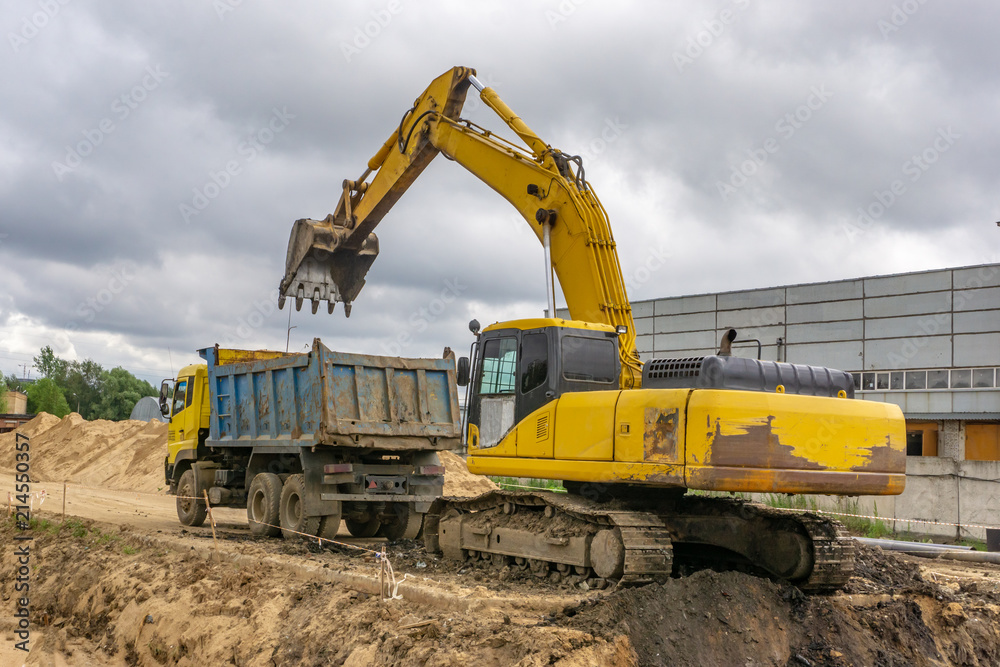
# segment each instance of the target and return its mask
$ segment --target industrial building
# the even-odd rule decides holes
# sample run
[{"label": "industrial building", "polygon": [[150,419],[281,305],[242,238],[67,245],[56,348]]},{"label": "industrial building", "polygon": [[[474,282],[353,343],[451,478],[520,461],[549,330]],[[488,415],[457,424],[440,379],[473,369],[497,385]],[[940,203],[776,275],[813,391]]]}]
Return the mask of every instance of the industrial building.
[{"label": "industrial building", "polygon": [[[641,359],[693,357],[714,353],[727,328],[739,331],[733,354],[800,364],[823,365],[853,373],[857,398],[899,404],[907,420],[908,486],[902,497],[877,501],[883,516],[941,521],[950,524],[996,524],[1000,511],[1000,313],[1000,263],[975,266],[807,284],[636,301],[631,303]],[[914,532],[956,534],[956,526],[912,525]],[[893,515],[887,514],[886,506],[895,505]],[[982,529],[970,531],[982,538]]]}]

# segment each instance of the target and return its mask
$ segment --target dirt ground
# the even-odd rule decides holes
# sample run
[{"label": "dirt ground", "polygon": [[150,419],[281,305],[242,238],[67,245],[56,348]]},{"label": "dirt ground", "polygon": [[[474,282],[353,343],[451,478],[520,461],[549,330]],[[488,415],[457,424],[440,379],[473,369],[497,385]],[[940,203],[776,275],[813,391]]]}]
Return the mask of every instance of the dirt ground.
[{"label": "dirt ground", "polygon": [[[216,510],[216,540],[211,527],[183,528],[177,521],[172,498],[127,480],[116,490],[113,480],[67,485],[66,522],[62,520],[62,485],[57,477],[34,483],[34,492],[46,488],[47,496],[30,533],[31,654],[15,651],[15,593],[7,575],[0,579],[0,665],[526,665],[1000,665],[1000,567],[902,557],[859,545],[857,572],[843,591],[831,596],[807,596],[788,585],[735,572],[701,572],[660,585],[614,591],[588,591],[510,571],[492,572],[482,565],[455,564],[427,554],[419,543],[352,539],[342,530],[340,543],[318,548],[315,544],[250,537],[243,511]],[[0,514],[0,572],[17,571],[14,522]],[[397,583],[395,599],[380,600],[378,551],[384,546]],[[54,423],[32,437],[32,469],[42,470],[42,434],[58,426]],[[120,451],[118,469],[142,475],[142,463]],[[10,470],[11,447],[0,437],[0,469]],[[0,492],[13,489],[13,475],[0,473]],[[50,470],[86,476],[88,472],[63,464]],[[121,432],[142,436],[125,425]]]}]

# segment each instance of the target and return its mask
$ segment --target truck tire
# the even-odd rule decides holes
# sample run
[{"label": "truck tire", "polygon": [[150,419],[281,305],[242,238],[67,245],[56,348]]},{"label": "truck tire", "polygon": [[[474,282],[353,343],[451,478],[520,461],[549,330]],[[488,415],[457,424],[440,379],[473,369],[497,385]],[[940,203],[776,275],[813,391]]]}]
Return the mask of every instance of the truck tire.
[{"label": "truck tire", "polygon": [[422,526],[422,515],[416,512],[412,503],[392,503],[389,508],[389,513],[395,517],[392,521],[383,521],[378,534],[391,541],[403,539],[416,539]]},{"label": "truck tire", "polygon": [[255,536],[266,537],[276,536],[280,533],[279,522],[279,511],[282,486],[280,478],[272,473],[259,473],[254,477],[250,487],[247,499],[247,516],[251,534]]},{"label": "truck tire", "polygon": [[[339,530],[342,518],[342,514],[340,509],[335,513],[326,515],[321,518],[317,536],[325,540],[336,540]],[[338,500],[337,504],[339,508],[340,504]]]},{"label": "truck tire", "polygon": [[182,525],[197,527],[203,525],[207,515],[207,508],[203,500],[195,498],[196,492],[195,475],[194,470],[189,468],[183,472],[178,483],[176,505],[178,517]]},{"label": "truck tire", "polygon": [[321,516],[305,516],[304,511],[304,478],[302,474],[294,474],[289,476],[282,487],[280,499],[280,522],[281,532],[285,539],[304,539],[308,536],[314,536],[318,534]]},{"label": "truck tire", "polygon": [[379,517],[373,512],[369,511],[368,519],[364,521],[354,520],[349,518],[345,520],[346,527],[352,536],[364,538],[373,537],[378,533],[381,523]]}]

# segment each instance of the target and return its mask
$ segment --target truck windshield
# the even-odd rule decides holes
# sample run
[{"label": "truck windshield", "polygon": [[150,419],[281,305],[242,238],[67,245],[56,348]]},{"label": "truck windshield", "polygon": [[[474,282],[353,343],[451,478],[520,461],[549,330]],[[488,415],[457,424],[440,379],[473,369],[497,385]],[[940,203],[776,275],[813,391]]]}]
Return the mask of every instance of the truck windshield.
[{"label": "truck windshield", "polygon": [[483,361],[479,393],[483,395],[496,394],[511,394],[515,392],[517,375],[517,341],[512,336],[487,340],[484,345]]},{"label": "truck windshield", "polygon": [[186,391],[188,383],[187,378],[182,380],[178,381],[175,387],[173,403],[171,414],[176,414],[183,410],[185,406]]}]

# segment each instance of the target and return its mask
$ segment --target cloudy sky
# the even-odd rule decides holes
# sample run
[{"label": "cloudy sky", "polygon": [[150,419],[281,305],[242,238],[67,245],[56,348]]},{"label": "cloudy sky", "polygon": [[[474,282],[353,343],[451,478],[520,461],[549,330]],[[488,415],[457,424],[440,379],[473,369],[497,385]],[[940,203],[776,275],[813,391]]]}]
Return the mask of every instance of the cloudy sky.
[{"label": "cloudy sky", "polygon": [[[915,0],[810,4],[759,0],[689,3],[380,1],[370,3],[199,1],[100,3],[83,0],[10,0],[0,11],[3,88],[0,120],[0,371],[17,373],[46,344],[63,357],[123,366],[154,383],[197,358],[194,350],[217,343],[284,349],[290,319],[275,304],[291,222],[300,217],[322,218],[336,206],[341,180],[356,177],[427,83],[454,65],[472,66],[546,142],[585,157],[586,173],[609,212],[631,299],[818,281],[1000,261],[998,181],[1000,158],[997,40],[1000,6],[984,1],[953,4]],[[344,351],[437,356],[445,344],[464,351],[471,340],[465,323],[540,314],[545,298],[541,247],[504,201],[455,164],[439,158],[377,228],[382,249],[351,315],[292,313],[289,348],[299,351],[316,336]],[[493,129],[503,129],[489,110],[471,96],[463,115]]]}]

